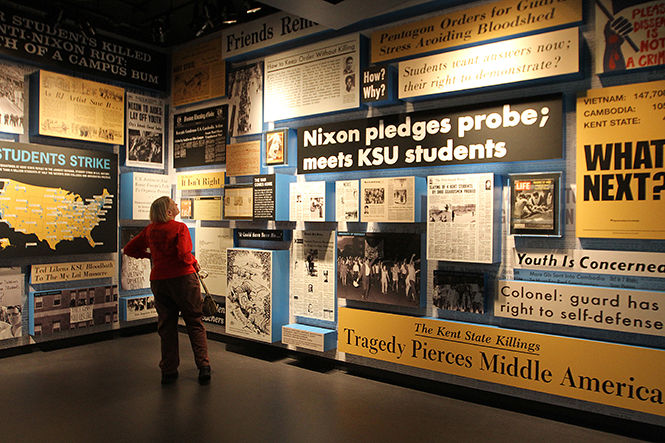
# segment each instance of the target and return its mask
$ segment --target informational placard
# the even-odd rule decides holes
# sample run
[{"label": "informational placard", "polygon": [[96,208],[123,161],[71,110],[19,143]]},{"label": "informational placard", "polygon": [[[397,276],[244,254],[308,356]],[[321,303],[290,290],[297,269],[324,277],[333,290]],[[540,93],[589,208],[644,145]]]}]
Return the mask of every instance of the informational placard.
[{"label": "informational placard", "polygon": [[89,253],[115,252],[117,248],[117,219],[118,159],[117,154],[92,150],[75,149],[0,141],[1,156],[0,169],[0,258],[14,257],[67,255]]},{"label": "informational placard", "polygon": [[82,287],[31,292],[29,296],[29,305],[31,309],[31,315],[30,334],[37,337],[47,336],[74,329],[79,330],[96,326],[107,325],[111,327],[119,321],[118,289],[117,284],[107,286]]},{"label": "informational placard", "polygon": [[178,106],[224,96],[225,92],[225,63],[222,57],[222,41],[220,37],[205,41],[193,43],[174,51],[172,58],[172,94],[173,106]]},{"label": "informational placard", "polygon": [[660,81],[589,90],[577,99],[577,161],[576,236],[581,237],[659,239],[665,239],[665,226],[662,213],[665,206],[665,169],[664,165],[665,133],[665,81]]},{"label": "informational placard", "polygon": [[59,137],[85,141],[122,145],[125,143],[124,132],[125,90],[115,86],[40,70],[39,75],[39,100],[37,129],[39,135]]},{"label": "informational placard", "polygon": [[665,254],[661,253],[581,249],[557,250],[532,249],[514,249],[514,268],[529,269],[545,271],[565,271],[579,273],[609,274],[617,276],[665,277]]},{"label": "informational placard", "polygon": [[202,316],[202,321],[204,322],[223,327],[225,327],[226,321],[226,302],[224,297],[217,297],[213,296],[216,302],[217,306],[217,311],[213,315],[207,316]]},{"label": "informational placard", "polygon": [[360,188],[358,180],[343,180],[334,182],[336,186],[335,190],[336,204],[335,208],[336,212],[336,222],[359,222],[359,202]]},{"label": "informational placard", "polygon": [[224,59],[265,48],[320,32],[325,28],[310,20],[280,12],[249,22],[226,28],[222,33]]},{"label": "informational placard", "polygon": [[[150,276],[152,268],[151,260],[147,258],[136,258],[128,256],[123,253],[121,257],[120,284],[121,289],[126,291],[150,288]],[[144,227],[125,227],[120,228],[120,244],[122,250],[128,242],[142,231]]]},{"label": "informational placard", "polygon": [[433,271],[433,304],[437,309],[464,312],[469,312],[481,314],[485,312],[485,277],[482,273],[462,272],[456,272],[438,269]]},{"label": "informational placard", "polygon": [[265,175],[255,176],[253,179],[253,198],[252,202],[253,210],[253,218],[256,220],[275,220],[276,204],[276,180],[274,174]]},{"label": "informational placard", "polygon": [[235,176],[258,175],[261,171],[261,144],[260,140],[230,144],[226,146],[227,155],[226,174],[230,177]]},{"label": "informational placard", "polygon": [[553,284],[534,282],[501,280],[498,285],[494,305],[494,315],[499,317],[514,318],[533,321],[643,334],[665,336],[665,311],[659,309],[665,293],[648,291],[587,286]]},{"label": "informational placard", "polygon": [[24,109],[25,105],[24,82],[25,76],[33,70],[29,67],[22,65],[0,61],[0,83],[2,86],[0,93],[0,132],[19,134],[23,134],[25,129],[24,122]]},{"label": "informational placard", "polygon": [[144,220],[150,220],[150,209],[152,202],[163,196],[171,196],[171,185],[169,176],[164,174],[145,173],[137,172],[121,173],[121,190],[123,197],[123,201],[121,205],[121,219]]},{"label": "informational placard", "polygon": [[192,198],[192,219],[199,220],[204,220],[217,221],[222,219],[222,210],[223,202],[221,196],[201,196]]},{"label": "informational placard", "polygon": [[322,181],[315,181],[311,182],[294,182],[289,184],[289,200],[290,204],[289,213],[289,219],[292,221],[325,221],[326,207],[326,182]]},{"label": "informational placard", "polygon": [[[96,77],[130,84],[144,88],[155,89],[166,92],[168,88],[168,60],[165,53],[151,47],[129,43],[127,39],[117,39],[98,33],[93,36],[84,31],[80,21],[67,11],[65,15],[66,19],[56,25],[56,11],[52,10],[48,17],[40,13],[29,13],[26,8],[16,9],[5,3],[0,16],[0,41],[4,42],[0,47],[0,54],[13,59],[25,60],[39,66],[49,66],[69,72],[75,71]],[[70,26],[69,22],[75,21],[79,26]]]},{"label": "informational placard", "polygon": [[22,337],[23,333],[22,314],[24,303],[23,297],[24,293],[24,274],[4,274],[0,275],[0,311],[3,314],[0,320],[0,340]]},{"label": "informational placard", "polygon": [[228,132],[230,137],[234,137],[261,133],[263,126],[263,81],[264,69],[263,62],[259,62],[236,68],[230,71],[228,77],[228,108],[229,106]]},{"label": "informational placard", "polygon": [[273,291],[272,282],[273,278],[272,257],[272,251],[266,251],[249,249],[229,248],[227,251],[226,332],[232,334],[266,342],[272,342],[271,330],[272,326]]},{"label": "informational placard", "polygon": [[416,233],[373,232],[369,233],[337,233],[337,297],[365,302],[416,307],[421,305],[421,235]]},{"label": "informational placard", "polygon": [[510,174],[510,235],[560,236],[560,190],[561,172],[551,173]]},{"label": "informational placard", "polygon": [[226,163],[226,137],[227,105],[220,105],[174,115],[174,168],[222,164]]},{"label": "informational placard", "polygon": [[211,294],[222,296],[226,296],[227,282],[226,249],[233,247],[233,230],[228,228],[212,227],[197,227],[195,237],[195,256],[203,272],[206,276],[203,280]]},{"label": "informational placard", "polygon": [[541,2],[527,3],[517,0],[501,0],[470,8],[462,9],[426,19],[377,31],[371,35],[371,58],[373,63],[406,57],[484,41],[495,40],[500,38],[574,23],[582,21],[582,0],[562,0],[555,2]]},{"label": "informational placard", "polygon": [[35,264],[31,265],[31,284],[40,284],[76,280],[103,278],[113,278],[116,274],[116,265],[114,260],[103,260],[101,261],[77,262],[42,264]]},{"label": "informational placard", "polygon": [[290,256],[291,260],[290,285],[290,309],[291,315],[330,321],[335,321],[335,236],[333,231],[308,231],[295,230],[293,236]]},{"label": "informational placard", "polygon": [[389,65],[383,65],[379,66],[372,66],[367,68],[362,71],[362,96],[361,94],[362,103],[371,103],[388,99],[389,97],[390,80],[391,78],[388,74]]},{"label": "informational placard", "polygon": [[191,219],[193,216],[193,198],[181,198],[179,207],[180,213],[179,215],[181,219]]},{"label": "informational placard", "polygon": [[338,350],[345,353],[520,388],[663,416],[662,395],[665,385],[662,375],[665,364],[665,351],[653,348],[630,346],[508,329],[420,317],[390,314],[358,309],[340,308],[338,316]]},{"label": "informational placard", "polygon": [[489,263],[494,261],[495,244],[494,205],[494,174],[490,173],[428,176],[427,207],[427,259],[432,260]]},{"label": "informational placard", "polygon": [[411,223],[415,221],[415,181],[414,177],[395,177],[391,178],[375,178],[361,179],[361,222],[400,222]]},{"label": "informational placard", "polygon": [[127,92],[127,112],[126,117],[127,135],[126,139],[127,143],[125,165],[128,166],[164,169],[164,155],[165,101],[159,98]]},{"label": "informational placard", "polygon": [[245,184],[243,185],[228,185],[225,187],[224,200],[223,206],[225,219],[253,219],[253,210],[254,188],[252,184]]},{"label": "informational placard", "polygon": [[399,63],[398,97],[402,99],[509,83],[513,83],[575,73],[579,72],[579,31],[576,27],[561,30],[463,49]]},{"label": "informational placard", "polygon": [[187,190],[216,189],[223,188],[225,180],[225,171],[210,171],[212,172],[190,173],[185,173],[177,174],[177,187],[180,191]]},{"label": "informational placard", "polygon": [[[453,164],[482,163],[539,160],[561,158],[563,153],[562,104],[560,96],[550,96],[538,99],[504,101],[494,104],[444,110],[431,110],[369,118],[335,123],[325,123],[298,128],[298,174],[438,166]],[[538,149],[533,149],[534,139],[539,140]]]},{"label": "informational placard", "polygon": [[596,73],[609,73],[648,67],[659,66],[665,64],[663,34],[665,30],[665,10],[661,1],[638,1],[624,2],[609,0],[598,0],[594,2],[595,8],[595,49]]},{"label": "informational placard", "polygon": [[235,230],[238,240],[251,240],[266,241],[281,242],[285,240],[284,230],[269,230],[247,229],[237,229]]},{"label": "informational placard", "polygon": [[358,80],[360,48],[358,34],[353,34],[303,47],[265,58],[265,99],[264,120],[268,122],[355,108],[359,107],[359,97]]}]

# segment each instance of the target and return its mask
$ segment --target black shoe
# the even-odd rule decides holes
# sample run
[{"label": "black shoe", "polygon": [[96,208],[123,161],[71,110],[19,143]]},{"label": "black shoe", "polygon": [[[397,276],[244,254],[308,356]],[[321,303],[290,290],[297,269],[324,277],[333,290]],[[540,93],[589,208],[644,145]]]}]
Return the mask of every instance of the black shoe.
[{"label": "black shoe", "polygon": [[199,373],[198,378],[199,384],[204,385],[209,384],[211,379],[211,370],[210,366],[207,366],[199,368]]},{"label": "black shoe", "polygon": [[164,372],[162,373],[161,384],[164,385],[172,384],[173,383],[177,380],[178,376],[178,372],[176,371],[174,372]]}]

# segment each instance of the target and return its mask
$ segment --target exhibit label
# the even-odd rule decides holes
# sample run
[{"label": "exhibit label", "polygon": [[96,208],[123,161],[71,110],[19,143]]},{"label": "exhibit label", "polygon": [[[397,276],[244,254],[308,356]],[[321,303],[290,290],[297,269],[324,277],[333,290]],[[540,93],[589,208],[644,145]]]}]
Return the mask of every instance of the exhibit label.
[{"label": "exhibit label", "polygon": [[[562,103],[560,95],[536,100],[512,100],[497,104],[444,110],[431,110],[303,127],[298,129],[298,174],[313,173],[437,166],[452,164],[481,163],[554,159],[562,157]],[[534,146],[533,140],[539,140],[538,147]]]},{"label": "exhibit label", "polygon": [[225,177],[224,171],[213,171],[213,172],[177,174],[177,186],[179,190],[219,189],[224,187]]},{"label": "exhibit label", "polygon": [[665,65],[665,6],[661,0],[623,2],[607,0],[595,0],[595,49],[596,73],[619,72],[634,69]]},{"label": "exhibit label", "polygon": [[373,63],[401,58],[500,38],[580,22],[582,18],[582,2],[578,0],[564,0],[529,2],[521,0],[503,0],[427,19],[374,32],[371,38],[371,58]]},{"label": "exhibit label", "polygon": [[101,261],[58,263],[34,265],[31,266],[31,284],[39,284],[75,280],[102,278],[110,278],[116,276],[116,265],[114,260],[105,260]]},{"label": "exhibit label", "polygon": [[117,154],[92,150],[75,149],[10,142],[0,142],[0,257],[46,256],[91,253],[113,252],[117,251],[117,219],[118,159]]},{"label": "exhibit label", "polygon": [[121,145],[125,143],[124,134],[125,90],[118,87],[41,70],[39,74],[39,100],[38,131],[39,135],[60,137],[79,140]]},{"label": "exhibit label", "polygon": [[575,73],[579,72],[579,31],[576,27],[553,32],[520,38],[453,51],[399,63],[398,97],[402,99],[524,81]]},{"label": "exhibit label", "polygon": [[320,32],[326,28],[310,20],[280,12],[263,18],[231,27],[222,32],[223,52],[225,59],[248,53],[260,49],[266,48],[314,34]]},{"label": "exhibit label", "polygon": [[637,347],[514,330],[428,318],[383,313],[342,307],[339,311],[338,351],[414,367],[617,407],[661,416],[665,416],[663,394],[665,383],[662,375],[665,370],[665,351],[653,348]]},{"label": "exhibit label", "polygon": [[360,41],[358,33],[302,47],[269,57],[265,61],[265,98],[264,121],[269,122],[355,108],[359,107],[359,71]]},{"label": "exhibit label", "polygon": [[577,164],[576,237],[665,239],[665,225],[662,220],[665,209],[665,101],[665,81],[660,81],[602,88],[588,91],[577,99]]},{"label": "exhibit label", "polygon": [[172,92],[173,106],[178,106],[224,96],[225,92],[225,63],[222,57],[222,42],[220,37],[207,41],[190,44],[173,52],[172,61]]},{"label": "exhibit label", "polygon": [[514,268],[529,269],[544,271],[563,271],[583,273],[609,274],[619,276],[665,277],[665,253],[618,251],[576,249],[572,250],[522,250],[514,249]]},{"label": "exhibit label", "polygon": [[41,66],[48,66],[65,70],[81,72],[110,80],[163,91],[167,91],[167,58],[165,54],[144,46],[135,45],[124,40],[115,39],[98,33],[93,36],[87,35],[81,30],[68,27],[66,24],[54,25],[54,21],[21,11],[3,5],[0,15],[0,53],[9,57],[30,61]]},{"label": "exhibit label", "polygon": [[639,290],[556,284],[522,281],[514,281],[500,280],[495,298],[494,309],[494,316],[550,323],[652,335],[665,336],[665,310],[662,310],[665,293]]}]

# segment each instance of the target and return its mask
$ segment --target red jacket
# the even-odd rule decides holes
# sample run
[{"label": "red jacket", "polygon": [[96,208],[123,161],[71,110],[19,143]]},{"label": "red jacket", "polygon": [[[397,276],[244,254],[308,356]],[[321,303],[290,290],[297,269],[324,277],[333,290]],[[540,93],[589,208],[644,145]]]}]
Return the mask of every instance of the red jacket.
[{"label": "red jacket", "polygon": [[152,223],[145,228],[124,247],[123,252],[130,257],[139,258],[150,258],[152,262],[150,280],[159,280],[172,278],[195,273],[194,263],[198,263],[192,253],[192,243],[188,227],[183,223],[172,220],[164,223]]}]

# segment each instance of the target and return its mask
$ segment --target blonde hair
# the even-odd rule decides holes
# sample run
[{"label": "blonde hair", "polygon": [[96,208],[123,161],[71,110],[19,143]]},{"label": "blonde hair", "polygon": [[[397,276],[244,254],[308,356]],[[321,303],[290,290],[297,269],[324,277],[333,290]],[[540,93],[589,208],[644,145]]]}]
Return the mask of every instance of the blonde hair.
[{"label": "blonde hair", "polygon": [[163,223],[169,221],[169,217],[167,213],[171,202],[171,198],[167,196],[162,196],[153,201],[150,208],[150,220],[154,223],[159,222]]}]

